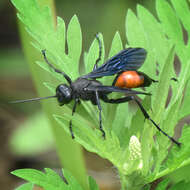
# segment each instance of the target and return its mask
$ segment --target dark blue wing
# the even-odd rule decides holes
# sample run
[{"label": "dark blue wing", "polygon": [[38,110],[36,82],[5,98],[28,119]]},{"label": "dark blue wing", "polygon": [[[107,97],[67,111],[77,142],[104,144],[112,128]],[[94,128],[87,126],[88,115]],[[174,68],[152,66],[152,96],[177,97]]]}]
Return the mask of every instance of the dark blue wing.
[{"label": "dark blue wing", "polygon": [[129,95],[139,94],[148,95],[152,95],[149,93],[138,91],[133,90],[125,88],[122,88],[114,86],[106,86],[102,85],[96,86],[90,85],[86,87],[86,90],[90,91],[94,91],[103,92],[106,94],[107,93],[116,92],[125,93]]},{"label": "dark blue wing", "polygon": [[147,53],[145,49],[141,48],[130,48],[123,50],[111,58],[99,67],[93,71],[81,77],[86,78],[98,78],[100,77],[113,75],[118,73],[122,71],[129,70],[137,70],[141,67],[145,60]]}]

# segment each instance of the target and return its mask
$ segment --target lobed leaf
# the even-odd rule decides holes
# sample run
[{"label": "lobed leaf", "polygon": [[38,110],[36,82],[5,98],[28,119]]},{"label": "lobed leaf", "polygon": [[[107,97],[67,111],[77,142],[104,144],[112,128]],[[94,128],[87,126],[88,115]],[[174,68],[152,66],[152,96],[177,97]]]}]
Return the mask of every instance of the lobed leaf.
[{"label": "lobed leaf", "polygon": [[46,183],[46,176],[43,172],[33,169],[20,169],[13,171],[10,173],[16,176],[26,180],[34,184],[36,184],[43,187]]},{"label": "lobed leaf", "polygon": [[[177,14],[178,18],[180,18],[181,21],[183,25],[188,32],[189,35],[190,33],[190,26],[189,19],[188,19],[190,16],[190,10],[188,4],[186,0],[181,0],[180,2],[177,0],[171,0],[171,2]],[[179,31],[175,31],[178,33],[179,33]],[[175,20],[174,22],[176,22]],[[178,28],[179,30],[179,27]]]},{"label": "lobed leaf", "polygon": [[168,53],[168,50],[170,46],[169,42],[167,41],[165,37],[161,26],[153,16],[150,12],[143,7],[139,5],[137,8],[137,11],[139,19],[143,26],[148,43],[147,51],[154,57],[149,63],[150,64],[145,66],[149,68],[146,71],[149,75],[150,76],[154,78],[156,73],[156,61],[159,65],[159,72],[162,72],[163,66],[165,62],[166,57]]},{"label": "lobed leaf", "polygon": [[[170,48],[170,51],[166,60],[165,61],[164,67],[160,75],[160,79],[159,84],[158,84],[155,92],[154,93],[156,94],[153,101],[154,102],[153,106],[153,110],[156,110],[156,112],[155,114],[158,121],[160,121],[162,116],[162,113],[164,113],[166,101],[171,80],[170,80],[172,77],[172,71],[174,56],[174,47]],[[160,90],[161,89],[163,90]]]},{"label": "lobed leaf", "polygon": [[188,80],[187,84],[184,91],[184,95],[181,107],[180,106],[179,114],[178,118],[184,118],[186,116],[190,115],[189,105],[190,99],[190,81]]},{"label": "lobed leaf", "polygon": [[34,183],[35,185],[37,185],[47,190],[82,190],[82,188],[76,180],[68,171],[64,170],[62,170],[63,174],[63,179],[56,173],[51,169],[47,168],[45,168],[45,173],[42,172],[34,169],[22,169],[16,170],[10,173],[24,179],[28,181],[33,183],[33,184],[30,183],[28,183],[18,188],[20,190],[28,190],[32,188]]},{"label": "lobed leaf", "polygon": [[157,3],[157,7],[156,5],[158,15],[160,20],[161,20],[163,27],[163,29],[165,30],[165,34],[166,32],[174,42],[182,42],[183,40],[183,38],[182,29],[178,19],[174,11],[171,7],[167,1],[158,0]]},{"label": "lobed leaf", "polygon": [[188,125],[184,126],[182,135],[179,140],[182,144],[180,148],[180,150],[178,147],[174,146],[171,151],[169,155],[169,157],[166,163],[169,168],[174,170],[176,168],[186,160],[186,164],[190,163],[189,157],[190,155],[190,141],[189,143],[190,129]]},{"label": "lobed leaf", "polygon": [[[75,73],[79,74],[78,71],[78,66],[73,67],[73,63],[72,62],[74,62],[75,64],[79,63],[79,61],[82,49],[82,37],[81,28],[79,22],[79,21],[76,15],[74,15],[71,20],[68,26],[67,35],[68,54],[68,55],[72,60],[73,61],[68,65],[70,71],[74,73],[75,74]],[[74,72],[73,71],[74,69]]]},{"label": "lobed leaf", "polygon": [[[85,60],[84,58],[85,64],[85,70],[86,70],[85,74],[86,74],[92,71],[95,63],[98,58],[99,54],[99,45],[97,39],[95,38],[90,47],[88,52],[85,56]],[[104,46],[103,37],[101,33],[98,34],[98,35],[100,39],[102,46],[102,54],[101,59],[98,64],[99,65],[101,65],[104,61],[104,57],[105,53]]]}]

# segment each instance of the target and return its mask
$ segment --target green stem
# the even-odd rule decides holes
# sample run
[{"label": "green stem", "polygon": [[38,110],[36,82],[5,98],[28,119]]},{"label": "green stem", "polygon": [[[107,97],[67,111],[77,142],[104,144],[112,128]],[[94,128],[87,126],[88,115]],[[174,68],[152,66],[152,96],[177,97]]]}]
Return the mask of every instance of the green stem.
[{"label": "green stem", "polygon": [[[159,173],[158,172],[158,176],[157,174],[155,178],[154,177],[154,182],[155,180],[167,175],[168,174],[172,173],[172,172],[177,170],[177,169],[181,168],[190,164],[190,158],[188,159],[183,162],[176,168],[174,168],[170,169],[172,168],[168,168]],[[153,181],[152,178],[150,181],[149,179],[149,183]]]},{"label": "green stem", "polygon": [[[65,132],[53,118],[53,114],[63,114],[56,101],[50,100],[43,100],[42,105],[43,109],[49,119],[54,137],[55,139],[56,149],[61,162],[62,167],[66,168],[71,172],[73,176],[77,178],[78,181],[83,188],[87,190],[88,188],[87,178],[85,166],[81,147],[71,139],[71,137],[65,133]],[[42,97],[49,95],[49,91],[43,86],[43,81],[51,81],[51,77],[34,62],[42,59],[42,55],[34,48],[31,44],[32,39],[25,30],[22,23],[18,21],[20,36],[24,53],[30,68],[32,77],[39,96]],[[55,15],[55,11],[52,0],[45,1],[39,0],[41,6],[47,6],[51,7],[52,15]]]},{"label": "green stem", "polygon": [[121,186],[121,190],[138,190],[142,189],[142,188],[146,183],[147,185],[147,181],[145,181],[145,178],[137,171],[135,171],[129,175],[125,175],[121,172],[123,171],[119,171]]},{"label": "green stem", "polygon": [[123,173],[119,171],[120,179],[121,186],[121,190],[125,190],[126,184],[125,176],[122,174]]}]

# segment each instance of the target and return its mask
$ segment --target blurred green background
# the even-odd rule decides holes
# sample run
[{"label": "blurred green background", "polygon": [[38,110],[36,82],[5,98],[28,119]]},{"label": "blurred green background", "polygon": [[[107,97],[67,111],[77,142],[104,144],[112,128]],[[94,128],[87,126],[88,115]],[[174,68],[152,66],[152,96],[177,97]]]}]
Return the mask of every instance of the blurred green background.
[{"label": "blurred green background", "polygon": [[[41,110],[39,102],[24,104],[9,104],[8,101],[36,97],[37,95],[33,86],[28,67],[22,51],[22,49],[17,28],[17,20],[14,8],[10,1],[4,0],[0,0],[0,21],[1,25],[0,30],[0,103],[0,177],[0,183],[1,189],[7,190],[12,189],[20,182],[15,177],[10,175],[9,172],[15,169],[22,168],[35,168],[40,169],[45,167],[58,168],[59,164],[54,148],[53,141],[48,127],[48,123]],[[137,4],[145,6],[150,12],[155,13],[154,5],[155,1],[151,0],[84,0],[56,0],[55,3],[57,15],[63,18],[67,26],[74,13],[78,16],[82,28],[83,44],[83,52],[87,51],[96,33],[100,31],[103,35],[106,49],[106,53],[108,53],[113,37],[116,31],[120,32],[122,38],[123,44],[126,44],[125,31],[125,21],[127,10],[130,8],[135,12]],[[112,173],[113,169],[110,164],[94,155],[86,152],[85,155],[89,173],[94,176],[103,189],[118,189],[118,180],[115,174]],[[83,56],[81,56],[81,61],[83,60]]]}]

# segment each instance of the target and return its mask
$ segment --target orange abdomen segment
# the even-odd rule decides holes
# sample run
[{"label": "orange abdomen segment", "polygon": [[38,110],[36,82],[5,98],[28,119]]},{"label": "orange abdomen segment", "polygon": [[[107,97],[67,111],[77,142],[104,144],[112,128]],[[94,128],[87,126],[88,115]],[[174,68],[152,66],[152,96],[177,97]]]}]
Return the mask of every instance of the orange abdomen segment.
[{"label": "orange abdomen segment", "polygon": [[142,86],[144,83],[144,77],[145,76],[141,75],[135,71],[125,71],[121,73],[117,78],[116,83],[115,81],[115,86],[123,88],[136,88]]}]

